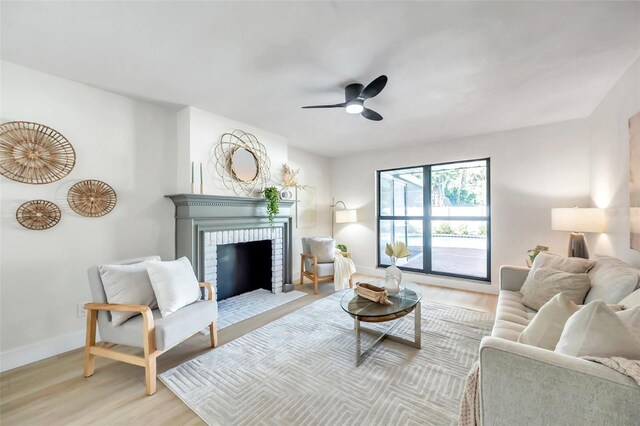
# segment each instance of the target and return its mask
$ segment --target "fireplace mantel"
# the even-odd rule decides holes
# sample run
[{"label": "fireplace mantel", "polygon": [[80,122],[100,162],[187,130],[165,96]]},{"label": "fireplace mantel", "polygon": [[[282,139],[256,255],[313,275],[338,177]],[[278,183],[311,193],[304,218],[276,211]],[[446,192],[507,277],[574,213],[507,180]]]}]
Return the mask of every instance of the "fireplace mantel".
[{"label": "fireplace mantel", "polygon": [[[176,259],[185,256],[192,262],[198,279],[203,281],[205,276],[204,263],[204,235],[208,232],[254,228],[271,228],[266,211],[267,201],[263,198],[256,198],[195,194],[177,194],[165,196],[173,201],[175,208],[176,227],[175,232],[175,243]],[[279,213],[274,219],[273,227],[282,229],[284,259],[284,283],[292,283],[292,224],[291,211],[294,201],[282,200],[279,203]],[[285,285],[285,292],[291,287]]]},{"label": "fireplace mantel", "polygon": [[[196,194],[176,194],[165,196],[172,200],[176,207],[176,218],[186,218],[205,217],[209,218],[220,217],[267,217],[266,209],[267,201],[263,198],[258,198],[227,196]],[[290,200],[279,200],[280,211],[277,217],[290,217],[291,211],[294,201]]]}]

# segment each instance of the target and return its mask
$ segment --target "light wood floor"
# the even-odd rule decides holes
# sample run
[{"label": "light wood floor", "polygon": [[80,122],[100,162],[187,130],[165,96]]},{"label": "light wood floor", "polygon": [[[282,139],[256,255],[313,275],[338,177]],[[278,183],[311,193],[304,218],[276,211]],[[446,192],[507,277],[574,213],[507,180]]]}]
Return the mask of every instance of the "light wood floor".
[{"label": "light wood floor", "polygon": [[[96,357],[96,372],[91,378],[82,377],[82,350],[78,349],[0,374],[0,423],[4,426],[12,425],[121,424],[190,425],[203,423],[196,415],[159,381],[157,393],[152,396],[145,396],[144,369],[135,366]],[[219,331],[220,345],[224,344],[321,298],[333,294],[333,283],[319,285],[319,295],[313,296],[311,284],[295,287],[299,290],[306,291],[309,295]],[[424,285],[424,299],[437,302],[488,312],[495,314],[497,296]],[[159,357],[157,369],[160,373],[209,350],[209,337],[201,334],[196,335]]]}]

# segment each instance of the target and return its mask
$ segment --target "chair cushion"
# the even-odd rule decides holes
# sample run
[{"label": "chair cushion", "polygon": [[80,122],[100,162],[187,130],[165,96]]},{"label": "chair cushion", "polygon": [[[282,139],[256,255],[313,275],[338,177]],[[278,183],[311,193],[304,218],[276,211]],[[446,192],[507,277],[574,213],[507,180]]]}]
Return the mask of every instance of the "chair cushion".
[{"label": "chair cushion", "polygon": [[602,300],[609,304],[616,304],[629,295],[636,289],[640,276],[640,269],[635,268],[614,257],[595,255],[594,258],[595,262],[594,267],[590,270],[588,274],[590,278],[592,287],[585,299],[585,304],[597,300]]},{"label": "chair cushion", "polygon": [[[334,265],[333,261],[328,263],[318,263],[318,276],[334,276]],[[313,267],[313,263],[314,262],[310,261],[305,263],[305,271],[313,273],[314,271]]]},{"label": "chair cushion", "polygon": [[[154,291],[151,284],[144,262],[128,265],[101,265],[99,268],[101,278],[108,303],[117,304],[145,305],[153,309],[158,307]],[[120,325],[128,319],[139,314],[135,312],[111,311],[112,322],[114,326]]]},{"label": "chair cushion", "polygon": [[[156,349],[165,350],[175,345],[208,326],[212,322],[216,321],[218,316],[217,301],[202,300],[183,307],[167,317],[163,317],[158,309],[152,311],[155,325],[156,341]],[[101,339],[108,342],[138,347],[142,347],[142,337],[143,317],[138,315],[116,327],[109,327],[108,333],[101,332]]]},{"label": "chair cushion", "polygon": [[159,262],[155,261],[147,262],[145,264],[151,283],[157,299],[159,309],[163,317],[169,316],[180,308],[200,299],[201,293],[198,281],[194,273],[193,268],[186,256],[174,261]]},{"label": "chair cushion", "polygon": [[333,262],[336,255],[335,240],[331,239],[325,240],[310,240],[310,246],[311,254],[316,256],[318,263],[324,263]]}]

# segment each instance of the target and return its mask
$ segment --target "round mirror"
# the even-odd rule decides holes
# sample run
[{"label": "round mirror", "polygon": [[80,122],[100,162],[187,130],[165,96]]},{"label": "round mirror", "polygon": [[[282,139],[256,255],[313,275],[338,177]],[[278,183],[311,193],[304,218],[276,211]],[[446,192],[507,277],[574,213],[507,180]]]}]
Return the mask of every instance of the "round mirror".
[{"label": "round mirror", "polygon": [[258,162],[254,154],[250,151],[244,148],[237,148],[232,155],[231,168],[234,175],[238,180],[244,182],[251,182],[258,176]]}]

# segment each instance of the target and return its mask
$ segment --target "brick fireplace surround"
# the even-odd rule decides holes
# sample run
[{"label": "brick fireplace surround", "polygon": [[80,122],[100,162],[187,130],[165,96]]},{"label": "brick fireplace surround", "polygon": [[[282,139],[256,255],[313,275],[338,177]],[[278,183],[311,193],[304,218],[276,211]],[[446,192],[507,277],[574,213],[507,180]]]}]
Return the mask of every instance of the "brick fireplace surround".
[{"label": "brick fireplace surround", "polygon": [[176,235],[176,259],[185,256],[192,262],[197,277],[201,281],[216,283],[217,261],[217,246],[221,244],[229,244],[265,240],[272,240],[272,291],[276,293],[292,290],[292,221],[290,214],[293,201],[279,201],[279,214],[274,220],[273,229],[269,223],[266,211],[266,201],[261,198],[253,198],[189,194],[167,195],[175,203]]}]

